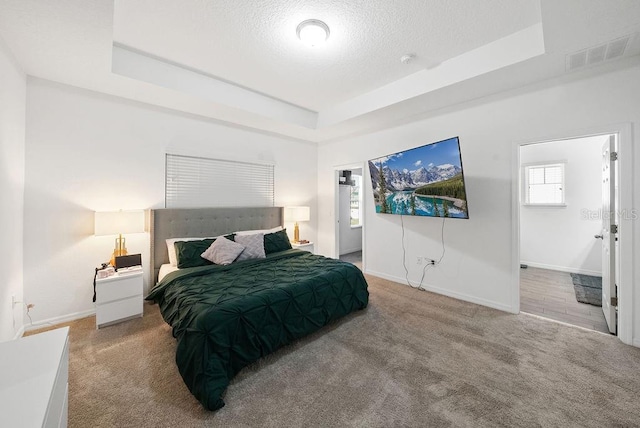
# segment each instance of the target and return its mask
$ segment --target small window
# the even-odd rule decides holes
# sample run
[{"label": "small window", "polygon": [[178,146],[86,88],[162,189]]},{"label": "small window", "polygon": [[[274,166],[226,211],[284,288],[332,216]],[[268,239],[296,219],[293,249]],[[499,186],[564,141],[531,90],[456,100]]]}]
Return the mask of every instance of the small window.
[{"label": "small window", "polygon": [[361,213],[362,201],[362,193],[361,188],[362,180],[362,176],[354,175],[352,179],[354,183],[350,188],[350,223],[351,227],[358,227],[362,226],[362,217]]},{"label": "small window", "polygon": [[564,163],[554,163],[552,164],[547,164],[529,165],[524,168],[524,203],[528,205],[565,205],[564,172]]}]

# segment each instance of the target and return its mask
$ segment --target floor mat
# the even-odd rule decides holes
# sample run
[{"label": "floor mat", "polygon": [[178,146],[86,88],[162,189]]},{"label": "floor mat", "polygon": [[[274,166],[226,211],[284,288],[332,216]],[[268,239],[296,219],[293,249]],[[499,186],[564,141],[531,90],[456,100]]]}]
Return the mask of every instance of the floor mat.
[{"label": "floor mat", "polygon": [[578,302],[590,304],[596,306],[602,306],[602,277],[571,273],[576,298]]}]

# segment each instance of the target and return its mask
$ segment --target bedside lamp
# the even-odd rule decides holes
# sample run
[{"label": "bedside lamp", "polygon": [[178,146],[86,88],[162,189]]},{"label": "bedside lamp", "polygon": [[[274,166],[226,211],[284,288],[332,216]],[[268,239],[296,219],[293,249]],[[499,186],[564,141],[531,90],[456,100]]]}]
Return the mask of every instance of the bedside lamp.
[{"label": "bedside lamp", "polygon": [[289,207],[284,207],[284,222],[295,222],[294,231],[294,238],[293,242],[296,243],[300,242],[299,236],[299,232],[298,221],[310,221],[310,207],[304,206],[293,206]]},{"label": "bedside lamp", "polygon": [[115,240],[115,247],[110,260],[111,265],[115,266],[115,257],[127,255],[126,242],[122,235],[130,233],[141,233],[145,231],[144,226],[145,216],[142,210],[136,211],[124,211],[102,212],[95,212],[95,227],[94,234],[98,236],[113,235],[119,235]]}]

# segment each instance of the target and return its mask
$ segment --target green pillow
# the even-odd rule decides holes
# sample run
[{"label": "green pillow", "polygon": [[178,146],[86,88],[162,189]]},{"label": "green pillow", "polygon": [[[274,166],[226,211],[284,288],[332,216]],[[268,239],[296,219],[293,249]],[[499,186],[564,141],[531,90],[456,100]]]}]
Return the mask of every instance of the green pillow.
[{"label": "green pillow", "polygon": [[292,248],[287,234],[285,229],[277,232],[264,235],[264,245],[266,254],[270,254],[275,252],[284,251]]},{"label": "green pillow", "polygon": [[[175,251],[176,249],[177,266],[179,269],[210,265],[214,263],[201,257],[201,254],[205,252],[215,240],[215,238],[210,239],[206,239],[193,241],[178,241],[174,243]],[[228,239],[233,240],[234,234],[224,236]]]}]

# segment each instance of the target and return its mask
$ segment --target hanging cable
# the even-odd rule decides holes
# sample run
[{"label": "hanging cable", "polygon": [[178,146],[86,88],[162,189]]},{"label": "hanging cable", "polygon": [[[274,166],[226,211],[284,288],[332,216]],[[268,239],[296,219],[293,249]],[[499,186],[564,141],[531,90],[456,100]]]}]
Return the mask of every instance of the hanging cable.
[{"label": "hanging cable", "polygon": [[402,234],[403,265],[405,272],[405,278],[407,283],[410,287],[415,288],[426,291],[423,287],[423,282],[426,274],[426,270],[430,267],[440,264],[443,259],[445,255],[446,251],[444,236],[444,228],[446,217],[442,217],[441,235],[442,253],[438,260],[432,260],[428,263],[423,266],[421,278],[419,283],[417,286],[413,285],[409,279],[409,272],[406,263],[405,233],[404,226],[403,216],[404,215],[400,214]]},{"label": "hanging cable", "polygon": [[442,253],[440,258],[439,258],[437,262],[435,262],[436,265],[440,263],[444,257],[446,250],[445,246],[444,233],[444,229],[446,217],[443,217],[442,225],[441,229],[441,233]]},{"label": "hanging cable", "polygon": [[[407,283],[410,287],[419,289],[424,291],[426,290],[422,289],[420,285],[419,286],[415,286],[410,282],[409,277],[409,273],[408,269],[406,265],[406,259],[405,236],[405,232],[404,227],[403,216],[404,215],[400,214],[402,234],[402,238],[403,260],[403,265],[405,272],[405,278]],[[424,273],[427,266],[426,265],[423,269],[423,276],[424,278]]]}]

